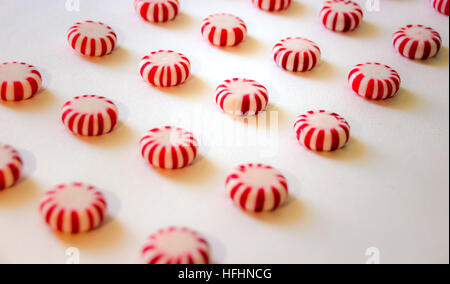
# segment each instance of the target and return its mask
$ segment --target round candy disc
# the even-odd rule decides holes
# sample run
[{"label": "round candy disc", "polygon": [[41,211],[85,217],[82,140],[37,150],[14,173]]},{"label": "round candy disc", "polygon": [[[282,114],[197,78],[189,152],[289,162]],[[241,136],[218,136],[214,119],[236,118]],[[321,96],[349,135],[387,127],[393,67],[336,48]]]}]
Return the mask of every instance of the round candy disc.
[{"label": "round candy disc", "polygon": [[9,145],[5,145],[0,143],[0,191],[1,191],[14,185],[20,178],[23,165],[23,163],[19,153]]},{"label": "round candy disc", "polygon": [[430,0],[432,5],[436,10],[442,14],[447,15],[448,17],[449,13],[449,0]]},{"label": "round candy disc", "polygon": [[277,11],[281,10],[286,9],[291,5],[292,0],[252,0],[252,3],[262,10],[269,11]]},{"label": "round candy disc", "polygon": [[393,40],[393,44],[396,49],[399,53],[405,57],[412,59],[419,59],[424,60],[435,56],[439,51],[441,47],[442,43],[440,34],[431,28],[420,25],[408,25],[397,30],[394,34]]},{"label": "round candy disc", "polygon": [[216,89],[216,103],[226,113],[234,115],[255,115],[266,109],[268,102],[268,93],[265,87],[253,80],[235,78],[235,79],[225,81]]},{"label": "round candy disc", "polygon": [[73,183],[60,185],[49,191],[45,195],[41,203],[40,208],[43,217],[48,225],[54,230],[64,233],[69,233],[74,234],[87,232],[92,230],[101,225],[105,217],[107,209],[107,205],[102,193],[92,186],[85,185],[81,183]]},{"label": "round candy disc", "polygon": [[0,65],[0,99],[4,101],[20,101],[28,99],[34,96],[38,92],[41,87],[42,81],[41,75],[37,69],[33,66],[25,63],[13,62],[11,63],[4,63]]},{"label": "round candy disc", "polygon": [[389,66],[378,63],[366,63],[357,65],[351,70],[348,77],[349,83],[353,90],[359,95],[368,99],[381,100],[390,98],[396,95],[400,88],[401,80],[399,74]]},{"label": "round candy disc", "polygon": [[295,123],[294,128],[299,142],[310,150],[319,151],[333,151],[345,146],[350,137],[350,125],[341,117],[337,114],[321,110],[319,111],[310,111],[306,114],[299,116]]},{"label": "round candy disc", "polygon": [[321,53],[320,48],[313,42],[307,39],[301,38],[290,38],[290,37],[280,41],[279,43],[274,46],[273,51],[273,57],[275,61],[279,66],[285,70],[295,72],[311,71],[320,61]]},{"label": "round candy disc", "polygon": [[118,38],[112,28],[100,22],[88,21],[77,23],[68,30],[68,41],[72,48],[82,55],[89,56],[95,56],[100,57],[109,54],[114,50]]},{"label": "round candy disc", "polygon": [[226,188],[231,198],[235,203],[238,206],[247,211],[254,212],[271,211],[276,209],[286,201],[288,196],[288,186],[285,177],[277,170],[270,166],[259,164],[245,164],[237,167],[228,177],[226,181]]},{"label": "round candy disc", "polygon": [[156,168],[169,169],[178,169],[183,168],[191,164],[197,156],[198,143],[197,142],[191,133],[182,129],[169,126],[161,128],[156,128],[151,130],[142,138],[140,143],[141,147],[141,153],[144,159],[151,165]]},{"label": "round candy disc", "polygon": [[324,26],[328,29],[333,31],[342,32],[346,32],[355,30],[359,26],[362,21],[363,17],[363,12],[359,4],[352,1],[344,0],[331,0],[325,2],[321,10],[320,14],[321,20]]},{"label": "round candy disc", "polygon": [[217,14],[211,15],[205,19],[204,19],[201,30],[203,37],[207,40],[213,45],[222,47],[235,46],[242,42],[246,38],[247,34],[247,29],[246,25],[242,19],[233,15],[229,14]]},{"label": "round candy disc", "polygon": [[69,130],[75,134],[83,136],[99,136],[111,132],[116,126],[118,119],[118,112],[117,108],[113,102],[103,97],[94,95],[83,95],[85,96],[76,97],[66,103],[62,109],[62,121]]},{"label": "round candy disc", "polygon": [[180,85],[186,81],[190,74],[190,69],[191,67],[190,62],[186,56],[180,53],[168,50],[159,50],[151,53],[142,59],[140,65],[140,73],[145,82],[153,86],[167,87]]},{"label": "round candy disc", "polygon": [[148,239],[142,250],[142,259],[145,264],[209,264],[210,260],[210,250],[209,245],[206,240],[200,237],[198,233],[187,228],[171,227],[167,229],[162,229],[151,235]]},{"label": "round candy disc", "polygon": [[177,16],[179,9],[179,0],[135,0],[134,2],[136,11],[140,17],[146,21],[150,22],[159,23],[166,22],[172,20]]}]

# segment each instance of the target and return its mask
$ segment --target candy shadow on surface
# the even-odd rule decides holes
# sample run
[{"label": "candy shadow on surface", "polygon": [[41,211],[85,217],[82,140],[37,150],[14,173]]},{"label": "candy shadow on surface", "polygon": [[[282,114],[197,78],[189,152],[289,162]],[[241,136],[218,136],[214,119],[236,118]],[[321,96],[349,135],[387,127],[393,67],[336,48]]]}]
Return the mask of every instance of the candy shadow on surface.
[{"label": "candy shadow on surface", "polygon": [[306,219],[307,213],[307,209],[304,203],[297,198],[291,195],[286,203],[276,210],[272,212],[260,212],[262,213],[244,212],[249,216],[259,221],[271,224],[271,225],[284,227],[285,226],[292,226],[301,224],[301,219]]},{"label": "candy shadow on surface", "polygon": [[270,54],[271,49],[263,44],[261,41],[250,35],[248,35],[246,39],[243,42],[236,46],[230,47],[216,47],[225,52],[232,54],[244,56],[258,56],[262,54]]},{"label": "candy shadow on surface", "polygon": [[27,150],[23,149],[18,149],[23,161],[23,164],[22,175],[18,182],[19,183],[20,183],[27,179],[32,177],[35,172],[37,168],[37,161],[35,155]]},{"label": "candy shadow on surface", "polygon": [[124,64],[125,62],[131,58],[131,53],[126,49],[122,46],[116,46],[112,53],[111,54],[100,57],[93,57],[80,55],[74,51],[76,53],[75,55],[79,56],[89,63],[110,67]]},{"label": "candy shadow on surface", "polygon": [[35,181],[31,178],[27,177],[23,177],[23,179],[21,178],[17,184],[10,188],[3,190],[5,191],[0,191],[0,207],[2,208],[11,207],[15,207],[21,204],[27,203],[34,202],[39,199],[40,195],[44,192]]},{"label": "candy shadow on surface", "polygon": [[22,101],[18,102],[10,102],[0,101],[0,105],[8,108],[15,111],[27,112],[31,112],[40,111],[52,105],[55,101],[55,97],[53,93],[48,89],[43,88],[34,97],[27,100]]},{"label": "candy shadow on surface", "polygon": [[137,141],[137,133],[131,128],[126,124],[119,122],[115,129],[110,133],[103,135],[99,136],[89,137],[74,135],[78,140],[96,147],[105,148],[116,148],[121,146],[131,141]]},{"label": "candy shadow on surface", "polygon": [[[380,28],[379,26],[371,22],[364,20],[363,21],[358,28],[353,31],[347,32],[334,32],[344,36],[346,36],[352,38],[373,38],[379,34],[381,33]],[[329,31],[332,32],[334,31]]]},{"label": "candy shadow on surface", "polygon": [[314,69],[310,71],[300,72],[294,72],[284,71],[290,73],[295,76],[307,79],[316,80],[329,80],[334,77],[337,72],[337,67],[333,64],[327,60],[322,59]]},{"label": "candy shadow on surface", "polygon": [[150,169],[155,171],[159,174],[177,183],[184,184],[197,184],[205,182],[214,175],[215,170],[216,172],[216,167],[213,162],[206,157],[200,154],[192,164],[186,168],[174,170],[156,169]]},{"label": "candy shadow on surface", "polygon": [[175,19],[164,23],[156,23],[146,22],[150,25],[153,25],[157,27],[169,30],[176,30],[187,29],[194,25],[194,22],[196,22],[195,18],[188,14],[183,12],[180,12]]},{"label": "candy shadow on surface", "polygon": [[104,194],[108,207],[108,214],[105,220],[104,225],[106,225],[114,221],[118,216],[121,210],[121,202],[120,200],[114,192],[102,190],[103,195]]},{"label": "candy shadow on surface", "polygon": [[191,74],[187,81],[182,84],[178,86],[170,87],[153,87],[159,91],[166,94],[175,95],[181,98],[190,99],[196,98],[200,98],[208,94],[215,93],[211,87],[208,83],[198,76]]},{"label": "candy shadow on surface", "polygon": [[370,100],[361,98],[372,104],[391,109],[402,110],[409,110],[417,108],[420,104],[420,98],[414,93],[407,89],[402,87],[396,96],[392,98],[384,100],[376,101],[378,100]]},{"label": "candy shadow on surface", "polygon": [[111,220],[106,222],[98,228],[90,232],[79,234],[74,235],[55,232],[56,237],[68,247],[75,247],[82,252],[94,252],[105,251],[109,250],[114,249],[117,243],[124,240],[126,231],[123,225],[117,220]]},{"label": "candy shadow on surface", "polygon": [[309,8],[304,4],[298,1],[293,0],[289,8],[281,11],[275,12],[275,15],[279,15],[284,17],[297,18],[309,14]]},{"label": "candy shadow on surface", "polygon": [[210,256],[211,260],[211,264],[223,264],[225,263],[226,255],[226,247],[222,241],[221,241],[217,238],[207,234],[202,234],[210,245],[211,249]]},{"label": "candy shadow on surface", "polygon": [[20,179],[19,179],[15,185],[10,188],[6,189],[2,192],[0,190],[0,207],[12,206],[16,206],[18,204],[23,203],[29,200],[35,200],[38,196],[39,192],[41,191],[36,183],[32,177],[35,172],[37,168],[37,162],[34,154],[26,150],[22,149],[17,149],[22,157],[23,163],[23,167]]},{"label": "candy shadow on surface", "polygon": [[313,152],[322,157],[343,162],[351,162],[367,160],[369,157],[369,151],[366,145],[358,139],[352,136],[349,141],[345,147],[332,152]]},{"label": "candy shadow on surface", "polygon": [[420,63],[422,64],[427,65],[434,67],[441,68],[448,68],[449,66],[449,48],[445,46],[442,46],[441,49],[438,54],[434,57],[423,61],[419,60],[416,61]]}]

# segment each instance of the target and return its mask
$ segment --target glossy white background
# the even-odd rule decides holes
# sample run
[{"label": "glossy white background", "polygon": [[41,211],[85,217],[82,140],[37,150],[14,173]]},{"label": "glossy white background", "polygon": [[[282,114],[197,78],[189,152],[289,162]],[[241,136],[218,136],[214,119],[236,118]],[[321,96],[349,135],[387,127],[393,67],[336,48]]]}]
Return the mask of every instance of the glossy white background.
[{"label": "glossy white background", "polygon": [[[13,145],[21,151],[26,163],[26,174],[17,186],[0,194],[0,263],[65,263],[65,249],[73,246],[81,250],[81,263],[134,263],[139,261],[139,251],[146,236],[157,229],[171,225],[185,225],[202,232],[211,243],[214,261],[220,263],[366,263],[366,248],[379,248],[382,263],[448,263],[449,259],[449,25],[449,19],[433,10],[427,0],[381,1],[381,12],[367,12],[363,25],[355,32],[347,34],[333,33],[323,28],[317,17],[322,0],[297,0],[288,11],[271,14],[258,10],[247,0],[181,0],[181,13],[175,21],[162,25],[153,25],[142,21],[135,14],[132,0],[80,0],[80,11],[67,11],[64,1],[0,0],[0,61],[24,61],[39,67],[43,74],[45,88],[32,100],[21,103],[0,103],[0,141]],[[96,185],[107,193],[112,218],[102,228],[86,235],[64,236],[51,232],[43,222],[37,210],[42,194],[57,183],[80,181]],[[261,82],[269,89],[271,101],[270,110],[278,114],[278,127],[262,127],[275,131],[271,151],[261,146],[246,146],[246,134],[254,128],[220,113],[214,102],[214,89],[221,81],[233,77],[247,77]],[[292,195],[290,202],[278,211],[256,215],[246,214],[235,207],[224,191],[224,180],[232,168],[243,162],[261,162],[273,165],[287,175]],[[194,165],[184,170],[169,172],[152,170],[140,157],[138,142],[146,129],[171,124],[192,129],[202,142],[201,155]],[[77,138],[70,134],[60,122],[60,109],[64,102],[74,96],[91,93],[109,97],[119,104],[121,124],[112,134],[97,138]],[[332,154],[319,154],[307,151],[295,141],[292,125],[297,115],[311,109],[325,109],[337,112],[346,118],[352,126],[352,139],[345,149]],[[403,87],[397,98],[382,102],[369,102],[353,94],[347,86],[347,74],[353,65],[368,61],[379,61],[397,69],[403,80]],[[158,89],[147,86],[138,75],[138,62],[148,52],[159,49],[173,49],[186,54],[191,59],[193,76],[178,88]],[[99,59],[83,59],[68,47],[65,33],[74,22],[87,19],[100,20],[112,26],[118,34],[119,46],[112,55]],[[391,36],[396,28],[411,23],[431,26],[441,33],[444,47],[436,58],[423,62],[410,61],[397,54],[391,44]],[[315,41],[322,49],[324,59],[314,71],[303,74],[286,73],[277,67],[271,57],[272,46],[280,39],[288,36],[303,36]],[[248,24],[249,38],[239,47],[225,50],[212,47],[199,36],[202,18],[214,12],[230,12],[242,17]],[[219,133],[236,139],[233,145],[217,143]],[[205,125],[192,126],[200,117]]]}]

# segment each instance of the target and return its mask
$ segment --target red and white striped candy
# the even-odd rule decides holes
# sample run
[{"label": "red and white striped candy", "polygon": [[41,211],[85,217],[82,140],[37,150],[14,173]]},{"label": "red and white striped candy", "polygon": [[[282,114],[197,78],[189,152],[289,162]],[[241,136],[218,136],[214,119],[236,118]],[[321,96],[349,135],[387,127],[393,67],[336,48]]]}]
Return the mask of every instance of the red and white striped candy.
[{"label": "red and white striped candy", "polygon": [[2,63],[0,66],[0,99],[4,101],[22,101],[31,98],[40,90],[42,82],[42,77],[38,70],[34,66],[24,63],[12,62],[10,63]]},{"label": "red and white striped candy", "polygon": [[342,32],[346,32],[355,30],[359,26],[363,19],[363,11],[359,4],[352,1],[346,0],[331,0],[325,2],[321,10],[320,14],[321,20],[324,26],[328,29],[333,31]]},{"label": "red and white striped candy", "polygon": [[62,109],[62,120],[65,125],[72,133],[83,136],[97,136],[109,133],[114,129],[118,121],[118,111],[116,105],[108,99],[104,97],[93,95],[85,95],[83,96],[75,97],[64,105]]},{"label": "red and white striped candy", "polygon": [[40,206],[40,210],[45,222],[49,225],[51,229],[64,233],[74,234],[88,232],[100,226],[103,222],[106,215],[107,205],[103,194],[94,187],[80,183],[73,183],[71,184],[62,184],[47,192],[42,200]]},{"label": "red and white striped candy", "polygon": [[269,99],[267,89],[256,81],[245,79],[234,78],[234,79],[224,81],[216,90],[216,103],[226,113],[234,115],[255,115],[266,109]]},{"label": "red and white striped candy", "polygon": [[220,13],[222,14],[213,14],[208,17],[203,21],[201,30],[203,37],[213,45],[223,47],[235,46],[244,41],[247,35],[247,28],[245,22],[240,18],[230,14]]},{"label": "red and white striped candy", "polygon": [[337,114],[321,110],[319,111],[310,111],[306,114],[299,116],[295,123],[294,128],[299,142],[310,150],[319,151],[334,151],[345,146],[350,137],[350,125],[341,117]]},{"label": "red and white striped candy", "polygon": [[390,98],[396,95],[400,88],[401,80],[399,74],[389,66],[378,63],[366,63],[357,65],[351,70],[348,77],[349,83],[353,90],[359,95],[368,99],[381,100]]},{"label": "red and white striped candy", "polygon": [[440,13],[448,16],[449,14],[449,0],[431,0],[431,3],[434,8]]},{"label": "red and white striped candy", "polygon": [[210,247],[206,240],[203,238],[196,232],[187,228],[171,227],[166,229],[162,229],[151,235],[148,239],[142,250],[142,259],[145,264],[210,264]]},{"label": "red and white striped candy", "polygon": [[291,5],[292,0],[252,0],[252,3],[262,10],[269,11],[277,11],[281,10],[286,9]]},{"label": "red and white striped candy", "polygon": [[117,41],[117,36],[113,29],[101,22],[87,21],[77,23],[68,30],[68,42],[72,48],[82,55],[100,57],[111,53],[115,48]]},{"label": "red and white striped candy", "polygon": [[198,147],[198,143],[191,133],[182,129],[169,126],[161,128],[156,128],[149,131],[147,133],[140,141],[141,149],[141,153],[144,159],[151,165],[156,168],[169,169],[178,169],[183,168],[191,164],[197,156]]},{"label": "red and white striped candy", "polygon": [[301,38],[300,37],[294,38],[289,37],[280,41],[279,43],[274,46],[273,51],[273,57],[275,61],[279,66],[285,70],[295,72],[300,72],[309,71],[313,69],[320,61],[321,53],[320,48],[313,42],[307,39]]},{"label": "red and white striped candy", "polygon": [[2,144],[0,142],[0,191],[1,191],[14,185],[20,178],[23,165],[23,163],[19,153],[15,149],[8,145]]},{"label": "red and white striped candy", "polygon": [[186,81],[190,75],[191,63],[185,55],[169,50],[161,50],[153,52],[142,59],[140,63],[140,73],[145,82],[153,86],[167,87],[180,85]]},{"label": "red and white striped candy", "polygon": [[442,46],[442,42],[440,34],[431,28],[420,25],[408,25],[397,30],[394,34],[393,40],[393,44],[397,51],[403,56],[412,59],[418,59],[423,60],[436,56]]},{"label": "red and white striped candy", "polygon": [[230,196],[236,205],[247,211],[254,212],[272,211],[276,209],[284,203],[288,197],[288,186],[285,177],[277,170],[270,166],[259,164],[251,164],[240,165],[227,177],[226,184],[226,189]]},{"label": "red and white striped candy", "polygon": [[135,0],[134,3],[136,11],[140,17],[146,21],[150,22],[159,23],[167,22],[174,19],[178,15],[179,7],[179,0]]}]

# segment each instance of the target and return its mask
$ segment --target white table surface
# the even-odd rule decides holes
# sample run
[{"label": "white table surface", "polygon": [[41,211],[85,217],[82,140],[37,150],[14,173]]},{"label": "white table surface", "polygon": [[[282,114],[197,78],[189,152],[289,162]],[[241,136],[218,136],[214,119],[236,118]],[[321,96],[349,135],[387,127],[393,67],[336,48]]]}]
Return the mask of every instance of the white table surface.
[{"label": "white table surface", "polygon": [[[355,32],[343,35],[325,30],[317,17],[322,0],[297,0],[288,11],[272,14],[258,10],[247,0],[181,0],[181,13],[176,21],[163,25],[153,25],[142,21],[135,14],[132,0],[80,0],[80,11],[67,11],[65,1],[0,0],[0,62],[19,60],[38,66],[43,74],[45,88],[32,100],[21,103],[0,103],[0,141],[13,145],[20,150],[26,163],[25,176],[17,186],[0,194],[0,263],[65,263],[65,249],[73,246],[80,250],[82,263],[135,263],[139,261],[139,252],[145,237],[157,229],[171,225],[187,226],[202,232],[211,243],[215,263],[366,263],[366,248],[375,247],[379,250],[382,263],[449,263],[449,18],[434,11],[427,0],[381,1],[380,12],[366,12],[364,24]],[[101,228],[86,235],[64,236],[51,232],[40,217],[37,207],[44,192],[58,183],[80,181],[96,185],[107,193],[112,218]],[[224,190],[224,180],[231,169],[244,162],[263,162],[275,166],[288,177],[292,198],[287,205],[275,212],[255,215],[244,213],[235,207]],[[269,133],[266,140],[260,139],[253,144],[246,137],[256,129],[254,125],[236,121],[218,111],[214,101],[215,86],[230,77],[248,77],[264,83],[270,92],[270,117],[275,124],[263,123],[259,129]],[[154,171],[140,158],[138,141],[147,129],[169,124],[192,129],[201,142],[201,156],[192,167],[173,172]],[[96,94],[109,97],[119,104],[121,125],[112,134],[97,138],[81,139],[69,134],[60,121],[60,108],[66,100],[81,94]],[[319,154],[307,151],[296,142],[292,127],[296,115],[311,109],[330,109],[344,116],[352,126],[352,138],[346,149],[330,154]],[[403,80],[403,87],[397,98],[383,102],[369,102],[353,94],[347,85],[347,73],[355,64],[377,60],[397,69]],[[138,62],[148,52],[160,49],[172,49],[185,53],[192,62],[193,76],[181,87],[160,90],[147,86],[138,74]],[[88,19],[104,21],[115,29],[119,38],[119,46],[112,55],[99,59],[86,60],[75,54],[66,42],[66,31],[74,22]],[[411,23],[431,26],[441,33],[444,47],[436,58],[423,62],[410,61],[397,54],[390,43],[395,28]],[[302,74],[286,73],[276,66],[271,58],[271,48],[278,40],[288,36],[302,36],[318,42],[323,52],[323,61],[314,71]],[[202,18],[214,12],[230,12],[242,17],[248,24],[249,37],[240,47],[224,50],[212,47],[199,36]]]}]

